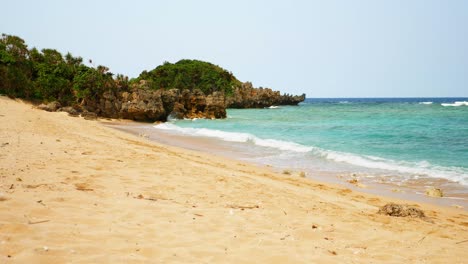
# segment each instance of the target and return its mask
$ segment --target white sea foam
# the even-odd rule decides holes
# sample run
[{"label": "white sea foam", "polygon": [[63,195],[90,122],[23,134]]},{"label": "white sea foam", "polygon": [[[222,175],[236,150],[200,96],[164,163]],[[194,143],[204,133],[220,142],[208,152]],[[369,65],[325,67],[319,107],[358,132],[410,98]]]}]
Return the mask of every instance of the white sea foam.
[{"label": "white sea foam", "polygon": [[426,102],[419,102],[419,104],[428,105],[434,104],[433,103],[433,102],[428,101]]},{"label": "white sea foam", "polygon": [[316,147],[302,145],[294,142],[271,139],[263,139],[251,134],[247,133],[229,132],[218,130],[202,128],[183,128],[168,122],[153,126],[157,129],[178,133],[183,135],[207,137],[215,138],[221,140],[231,142],[248,143],[263,147],[271,148],[286,152],[295,153],[308,153],[329,160],[366,168],[395,172],[407,175],[411,175],[411,177],[416,178],[421,176],[426,177],[444,178],[450,180],[458,182],[464,185],[468,185],[468,173],[459,168],[445,167],[435,166],[426,161],[414,162],[397,161],[371,156],[367,156],[335,151],[327,150]]},{"label": "white sea foam", "polygon": [[327,159],[338,162],[342,162],[366,168],[390,171],[397,172],[403,174],[409,174],[416,178],[422,176],[438,178],[443,178],[457,182],[464,185],[468,185],[468,176],[467,172],[463,171],[459,168],[435,166],[426,161],[415,162],[396,161],[372,156],[362,156],[348,153],[324,150],[319,153]]},{"label": "white sea foam", "polygon": [[265,147],[274,148],[284,151],[301,152],[303,153],[311,151],[313,148],[292,142],[272,139],[262,139],[248,133],[233,132],[229,132],[218,130],[202,128],[186,128],[180,127],[170,123],[163,123],[158,125],[154,126],[155,128],[168,131],[171,131],[186,135],[195,136],[211,137],[230,142],[237,142],[244,143],[249,142],[259,146]]},{"label": "white sea foam", "polygon": [[271,106],[267,108],[271,109],[277,109],[281,107],[278,106]]},{"label": "white sea foam", "polygon": [[468,101],[457,101],[453,103],[443,103],[440,105],[445,106],[451,106],[455,107],[462,106],[468,106]]}]

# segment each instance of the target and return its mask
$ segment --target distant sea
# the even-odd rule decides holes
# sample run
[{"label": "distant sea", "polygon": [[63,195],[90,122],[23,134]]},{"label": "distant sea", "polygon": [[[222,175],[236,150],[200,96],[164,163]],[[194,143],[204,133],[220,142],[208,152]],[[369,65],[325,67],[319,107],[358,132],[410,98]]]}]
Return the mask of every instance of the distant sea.
[{"label": "distant sea", "polygon": [[391,182],[402,183],[420,179],[431,180],[444,179],[451,183],[460,185],[468,191],[468,98],[321,98],[319,99],[307,99],[298,106],[275,106],[264,109],[228,109],[228,119],[220,120],[197,119],[193,120],[176,120],[153,126],[156,130],[169,134],[212,139],[213,144],[221,144],[225,147],[232,150],[242,159],[281,168],[306,171],[309,175],[318,172],[375,177]]}]

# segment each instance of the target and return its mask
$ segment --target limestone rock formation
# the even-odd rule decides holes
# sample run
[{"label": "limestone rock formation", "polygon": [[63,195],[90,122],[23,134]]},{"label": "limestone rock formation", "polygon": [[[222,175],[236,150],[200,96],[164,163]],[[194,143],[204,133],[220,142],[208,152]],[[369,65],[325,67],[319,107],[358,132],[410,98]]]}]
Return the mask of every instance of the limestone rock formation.
[{"label": "limestone rock formation", "polygon": [[[155,91],[144,89],[135,89],[131,92],[124,92],[119,95],[120,102],[115,103],[112,105],[117,107],[116,110],[119,110],[119,117],[139,121],[152,121],[165,120],[167,116],[161,97],[161,91]],[[120,109],[118,108],[119,104],[121,105]]]},{"label": "limestone rock formation", "polygon": [[428,188],[425,193],[427,196],[436,197],[442,197],[444,196],[443,192],[440,188],[430,187],[432,188]]},{"label": "limestone rock formation", "polygon": [[[82,112],[87,113],[94,113],[98,116],[110,118],[121,118],[147,122],[164,121],[171,118],[181,119],[184,118],[208,118],[213,119],[226,117],[226,108],[259,108],[268,107],[274,105],[296,105],[305,99],[305,95],[300,96],[282,95],[278,92],[267,88],[254,88],[251,83],[245,83],[240,87],[236,88],[234,92],[231,96],[225,96],[224,92],[218,91],[213,92],[207,95],[199,89],[187,90],[171,89],[167,90],[161,89],[157,90],[151,89],[146,81],[140,81],[140,83],[134,85],[128,90],[123,91],[115,90],[110,90],[103,93],[92,100],[82,101],[80,105],[74,108],[66,107],[62,108],[63,111],[71,112],[75,115]],[[60,106],[53,103],[46,105],[42,105],[41,108],[50,111],[56,111]]]},{"label": "limestone rock formation", "polygon": [[142,87],[136,87],[128,92],[115,92],[108,91],[103,93],[101,97],[91,101],[85,101],[81,106],[83,112],[91,112],[95,113],[99,116],[111,118],[121,118],[148,122],[165,121],[169,118],[175,118],[179,119],[186,118],[226,118],[225,96],[220,92],[215,92],[207,96],[201,91],[195,88],[193,91],[185,90],[181,92],[177,89],[163,90],[152,90]]},{"label": "limestone rock formation", "polygon": [[42,104],[37,107],[38,108],[42,110],[48,111],[50,112],[54,112],[58,110],[61,106],[60,102],[54,101],[47,104]]},{"label": "limestone rock formation", "polygon": [[234,93],[232,97],[228,97],[226,104],[227,108],[260,108],[269,107],[275,105],[296,105],[301,102],[305,100],[305,94],[299,96],[285,95],[281,95],[279,91],[274,91],[269,88],[254,88],[251,82],[246,82],[240,87],[235,88]]},{"label": "limestone rock formation", "polygon": [[417,208],[406,205],[392,203],[388,203],[380,208],[379,209],[378,213],[380,214],[397,217],[408,217],[421,218],[425,218],[425,215],[423,211]]}]

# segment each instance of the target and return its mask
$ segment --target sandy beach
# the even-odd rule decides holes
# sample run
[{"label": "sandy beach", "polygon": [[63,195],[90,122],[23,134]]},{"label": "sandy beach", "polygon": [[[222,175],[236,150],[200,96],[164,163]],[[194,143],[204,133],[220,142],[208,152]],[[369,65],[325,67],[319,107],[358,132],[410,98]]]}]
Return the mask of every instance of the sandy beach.
[{"label": "sandy beach", "polygon": [[[361,193],[339,185],[327,184],[303,178],[294,173],[290,175],[279,174],[270,169],[208,154],[155,143],[147,139],[104,126],[100,121],[91,121],[61,113],[41,111],[29,104],[0,96],[0,263],[465,263],[468,259],[468,213],[462,209],[405,201]],[[378,214],[379,207],[389,202],[409,204],[424,211],[427,218],[394,217]]]}]

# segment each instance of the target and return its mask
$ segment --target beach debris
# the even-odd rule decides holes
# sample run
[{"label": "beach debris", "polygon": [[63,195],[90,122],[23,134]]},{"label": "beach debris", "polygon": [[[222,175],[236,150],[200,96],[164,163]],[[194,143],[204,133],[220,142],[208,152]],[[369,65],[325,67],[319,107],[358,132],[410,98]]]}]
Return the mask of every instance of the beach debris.
[{"label": "beach debris", "polygon": [[397,217],[407,217],[420,218],[424,218],[426,217],[423,211],[417,208],[406,205],[391,203],[389,203],[379,208],[378,214],[380,214]]},{"label": "beach debris", "polygon": [[149,136],[145,133],[139,133],[138,136],[144,138],[149,138]]},{"label": "beach debris", "polygon": [[299,177],[304,178],[306,177],[306,173],[304,171],[300,171],[298,174]]},{"label": "beach debris", "polygon": [[50,184],[43,183],[41,184],[30,184],[22,185],[26,188],[31,189],[35,189],[39,187],[46,186],[46,187]]},{"label": "beach debris", "polygon": [[291,175],[291,171],[289,170],[283,170],[283,172],[282,173],[286,175]]},{"label": "beach debris", "polygon": [[359,179],[354,178],[347,181],[347,182],[354,185],[357,185],[359,181],[357,180]]},{"label": "beach debris", "polygon": [[76,183],[75,186],[76,190],[83,191],[94,191],[94,189],[90,188],[89,188],[88,184],[84,183]]},{"label": "beach debris", "polygon": [[360,181],[356,178],[354,178],[347,181],[347,182],[357,187],[362,188],[367,188],[367,186],[359,182]]},{"label": "beach debris", "polygon": [[249,209],[253,209],[260,208],[259,205],[248,205],[242,206],[244,205],[237,205],[230,204],[226,205],[226,207],[234,209],[242,209],[240,210]]},{"label": "beach debris", "polygon": [[434,197],[443,197],[443,191],[439,188],[431,187],[427,189],[425,193],[427,196]]},{"label": "beach debris", "polygon": [[468,242],[468,240],[462,240],[464,241],[460,241],[455,244],[459,244],[463,243]]},{"label": "beach debris", "polygon": [[22,179],[18,177],[17,179],[16,177],[16,181],[22,182]]},{"label": "beach debris", "polygon": [[140,195],[133,197],[136,199],[141,199],[153,201],[157,201],[159,199],[150,197],[145,197],[141,194],[138,194]]},{"label": "beach debris", "polygon": [[451,206],[458,209],[463,209],[464,207],[460,205],[454,204],[452,205]]},{"label": "beach debris", "polygon": [[9,198],[4,196],[2,196],[4,195],[0,193],[0,203],[1,201],[5,201],[9,200]]},{"label": "beach debris", "polygon": [[1,147],[2,146],[3,147],[9,145],[9,142],[5,142],[7,143],[2,143]]},{"label": "beach debris", "polygon": [[32,225],[37,224],[49,222],[51,220],[44,220],[34,221],[28,220],[28,224]]}]

